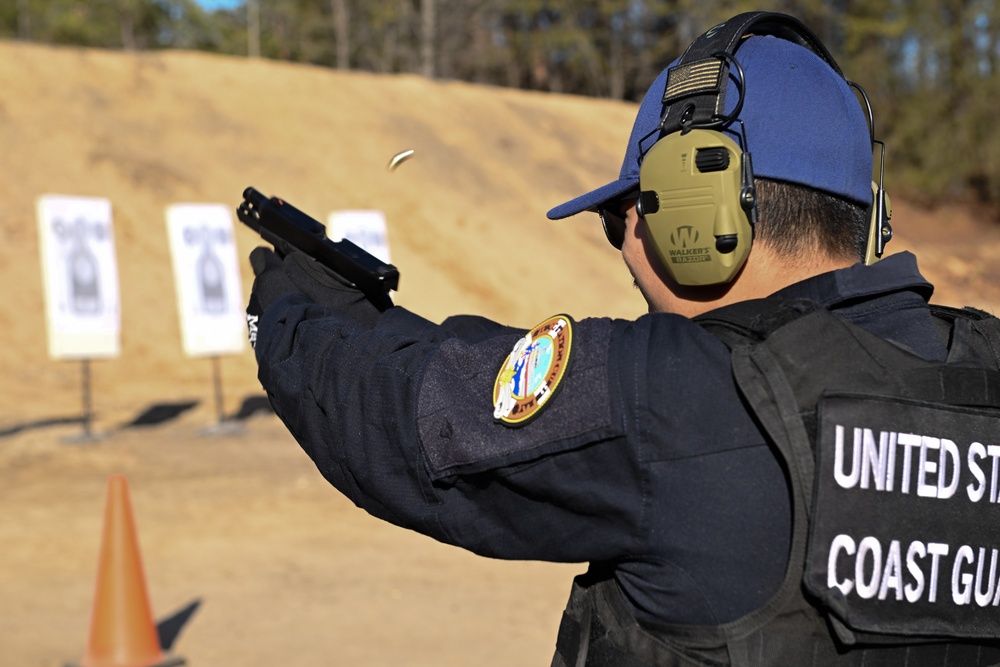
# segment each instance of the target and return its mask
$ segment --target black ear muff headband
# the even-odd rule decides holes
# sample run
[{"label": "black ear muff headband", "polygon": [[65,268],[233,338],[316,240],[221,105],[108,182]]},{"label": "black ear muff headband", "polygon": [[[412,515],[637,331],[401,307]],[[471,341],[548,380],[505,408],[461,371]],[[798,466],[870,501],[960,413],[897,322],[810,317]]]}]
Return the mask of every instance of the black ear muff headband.
[{"label": "black ear muff headband", "polygon": [[668,134],[691,127],[722,130],[738,115],[739,107],[727,117],[724,113],[730,63],[735,62],[733,56],[740,41],[749,34],[775,36],[800,45],[814,52],[843,78],[843,72],[832,56],[816,35],[798,19],[784,14],[769,12],[749,12],[736,16],[704,33],[692,43],[670,73],[662,102],[668,107],[658,129]]}]

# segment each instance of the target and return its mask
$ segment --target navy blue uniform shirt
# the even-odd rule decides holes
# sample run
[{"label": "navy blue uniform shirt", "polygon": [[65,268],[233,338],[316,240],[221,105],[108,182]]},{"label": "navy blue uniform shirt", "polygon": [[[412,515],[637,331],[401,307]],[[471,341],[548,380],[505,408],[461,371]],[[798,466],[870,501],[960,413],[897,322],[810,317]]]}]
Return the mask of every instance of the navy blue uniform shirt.
[{"label": "navy blue uniform shirt", "polygon": [[[730,621],[758,607],[778,589],[785,572],[790,536],[790,507],[784,471],[739,396],[732,377],[728,348],[690,319],[667,313],[647,314],[634,321],[595,318],[574,322],[568,370],[557,393],[530,424],[514,429],[493,420],[493,384],[502,365],[523,331],[469,316],[449,318],[438,326],[397,306],[385,312],[373,328],[365,328],[343,314],[311,304],[303,295],[288,294],[271,305],[260,318],[256,350],[260,379],[275,410],[327,480],[368,513],[488,557],[610,564],[621,590],[640,619],[671,623],[716,624]],[[778,296],[810,299],[841,317],[932,359],[944,359],[945,346],[935,333],[927,303],[933,288],[919,274],[914,256],[900,252],[870,267],[859,265],[812,278],[782,290]]]}]

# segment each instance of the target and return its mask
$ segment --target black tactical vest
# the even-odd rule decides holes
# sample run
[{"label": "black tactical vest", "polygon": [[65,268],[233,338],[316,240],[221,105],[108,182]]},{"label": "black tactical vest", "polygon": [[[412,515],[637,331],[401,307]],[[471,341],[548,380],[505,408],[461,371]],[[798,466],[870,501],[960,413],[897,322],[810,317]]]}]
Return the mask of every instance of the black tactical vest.
[{"label": "black tactical vest", "polygon": [[937,327],[949,350],[946,362],[930,362],[806,302],[765,300],[735,304],[696,319],[731,348],[735,381],[786,468],[794,513],[789,565],[781,588],[764,606],[733,622],[713,627],[640,624],[631,613],[610,574],[597,565],[576,579],[559,631],[553,667],[618,667],[712,665],[754,666],[939,666],[974,667],[1000,663],[1000,320],[981,311],[931,306]]}]

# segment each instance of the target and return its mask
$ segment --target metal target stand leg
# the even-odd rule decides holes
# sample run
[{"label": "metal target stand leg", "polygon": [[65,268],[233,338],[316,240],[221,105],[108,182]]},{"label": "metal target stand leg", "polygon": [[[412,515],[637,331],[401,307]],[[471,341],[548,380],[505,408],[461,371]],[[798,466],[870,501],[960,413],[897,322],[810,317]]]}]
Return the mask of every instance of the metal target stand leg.
[{"label": "metal target stand leg", "polygon": [[102,438],[93,432],[93,408],[90,365],[91,359],[84,357],[81,361],[81,386],[83,415],[82,416],[82,432],[76,436],[72,436],[66,439],[67,441],[75,444],[79,444],[97,441]]},{"label": "metal target stand leg", "polygon": [[84,431],[84,437],[91,438],[93,434],[92,430],[93,412],[91,386],[90,359],[83,359],[81,376],[82,380],[83,425]]},{"label": "metal target stand leg", "polygon": [[238,422],[226,417],[224,409],[223,389],[221,377],[221,361],[218,355],[211,356],[213,376],[213,386],[217,420],[216,424],[203,430],[202,435],[210,436],[221,435],[230,435],[239,433],[243,431],[243,425]]}]

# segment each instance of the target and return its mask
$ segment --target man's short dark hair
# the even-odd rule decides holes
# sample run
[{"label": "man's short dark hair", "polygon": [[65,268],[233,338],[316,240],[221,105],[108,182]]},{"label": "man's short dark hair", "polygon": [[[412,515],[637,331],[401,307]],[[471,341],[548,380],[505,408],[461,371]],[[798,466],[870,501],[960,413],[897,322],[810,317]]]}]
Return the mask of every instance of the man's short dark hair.
[{"label": "man's short dark hair", "polygon": [[755,231],[755,242],[762,242],[780,253],[790,255],[820,251],[834,258],[852,261],[864,260],[870,217],[870,206],[864,206],[850,200],[805,186],[766,178],[755,178],[758,201],[758,221]]}]

